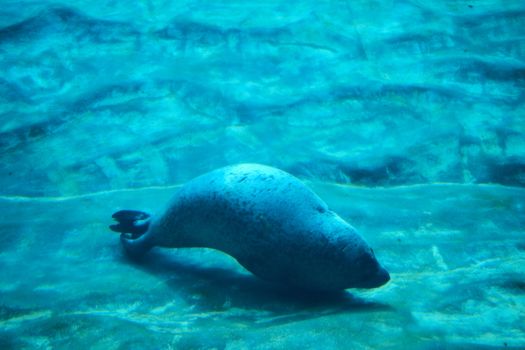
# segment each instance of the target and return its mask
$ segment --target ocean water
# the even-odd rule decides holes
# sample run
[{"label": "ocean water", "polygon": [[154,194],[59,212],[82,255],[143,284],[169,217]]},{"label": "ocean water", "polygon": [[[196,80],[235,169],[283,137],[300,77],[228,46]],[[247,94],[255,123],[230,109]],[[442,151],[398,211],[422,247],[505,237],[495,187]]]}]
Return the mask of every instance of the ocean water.
[{"label": "ocean water", "polygon": [[[56,2],[0,0],[0,349],[525,349],[525,2],[516,0],[286,1],[255,1],[153,0],[122,2],[104,0]],[[155,249],[139,263],[125,256],[117,235],[108,229],[113,211],[132,208],[157,213],[178,188],[192,178],[222,166],[255,161],[282,169],[304,181],[336,212],[360,231],[391,275],[391,282],[377,289],[353,289],[327,295],[267,284],[247,272],[232,258],[212,249]]]}]

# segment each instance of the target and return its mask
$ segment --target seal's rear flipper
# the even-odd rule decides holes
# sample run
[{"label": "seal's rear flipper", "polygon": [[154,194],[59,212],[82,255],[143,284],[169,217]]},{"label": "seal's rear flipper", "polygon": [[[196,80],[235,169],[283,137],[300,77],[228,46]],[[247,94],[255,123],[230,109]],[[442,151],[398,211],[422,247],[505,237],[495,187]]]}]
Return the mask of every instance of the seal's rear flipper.
[{"label": "seal's rear flipper", "polygon": [[148,230],[150,218],[150,215],[144,212],[132,210],[122,210],[113,214],[112,218],[119,222],[118,224],[110,225],[109,227],[112,231],[119,232],[124,234],[128,233],[132,234],[128,238],[135,239],[142,235]]}]

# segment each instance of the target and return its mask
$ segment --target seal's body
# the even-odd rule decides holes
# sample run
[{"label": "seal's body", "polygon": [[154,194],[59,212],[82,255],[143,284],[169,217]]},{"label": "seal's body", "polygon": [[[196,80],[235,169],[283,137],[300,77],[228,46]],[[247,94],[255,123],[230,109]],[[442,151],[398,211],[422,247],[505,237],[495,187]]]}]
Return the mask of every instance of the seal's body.
[{"label": "seal's body", "polygon": [[[179,189],[163,212],[151,218],[145,213],[130,211],[117,212],[114,216],[120,223],[111,229],[121,232],[121,242],[128,253],[135,256],[145,253],[152,247],[205,247],[218,249],[236,258],[239,263],[252,273],[265,280],[298,287],[322,290],[337,290],[349,288],[376,288],[388,282],[389,274],[377,261],[372,250],[355,229],[336,214],[328,209],[326,204],[313,192],[297,179],[284,171],[257,164],[240,164],[219,169],[195,178]],[[129,223],[130,217],[134,218],[131,226],[138,229],[130,231]],[[129,217],[122,213],[131,213]]]}]

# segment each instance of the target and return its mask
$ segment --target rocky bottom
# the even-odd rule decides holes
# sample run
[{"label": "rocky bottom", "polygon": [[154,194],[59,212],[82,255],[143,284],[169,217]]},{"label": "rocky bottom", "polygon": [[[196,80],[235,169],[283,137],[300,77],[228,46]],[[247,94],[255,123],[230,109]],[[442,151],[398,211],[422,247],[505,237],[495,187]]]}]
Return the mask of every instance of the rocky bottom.
[{"label": "rocky bottom", "polygon": [[386,286],[373,290],[350,290],[334,294],[316,294],[287,290],[265,283],[250,275],[231,258],[219,252],[206,249],[153,250],[143,261],[133,263],[125,258],[120,248],[118,236],[108,230],[112,213],[119,209],[131,207],[153,212],[169,198],[176,188],[150,189],[98,193],[76,197],[45,198],[1,197],[0,220],[0,349],[66,349],[75,348],[108,349],[258,349],[438,348],[525,348],[525,205],[525,190],[511,187],[474,185],[433,185],[371,189],[312,182],[313,187],[332,209],[351,222],[367,239],[393,277]]}]

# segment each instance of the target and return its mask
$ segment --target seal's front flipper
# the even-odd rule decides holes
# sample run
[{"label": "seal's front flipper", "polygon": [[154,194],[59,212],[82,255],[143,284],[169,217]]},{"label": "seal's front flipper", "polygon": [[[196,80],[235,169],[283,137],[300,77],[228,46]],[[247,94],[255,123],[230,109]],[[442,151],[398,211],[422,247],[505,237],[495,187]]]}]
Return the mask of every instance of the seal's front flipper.
[{"label": "seal's front flipper", "polygon": [[122,210],[113,214],[112,218],[119,222],[118,224],[110,225],[109,228],[113,231],[125,234],[127,233],[131,234],[128,238],[135,239],[142,235],[148,230],[150,219],[150,215],[144,212],[132,210]]}]

